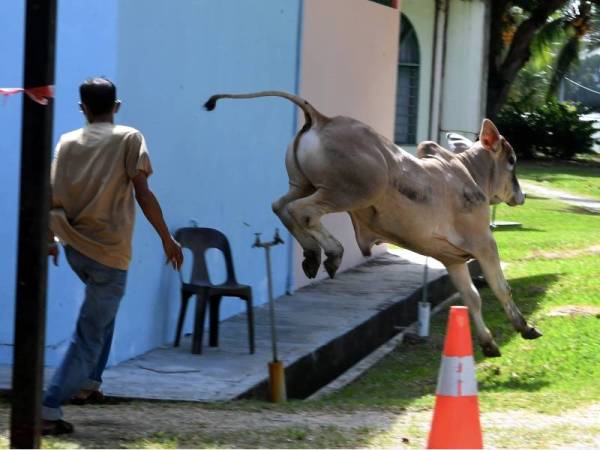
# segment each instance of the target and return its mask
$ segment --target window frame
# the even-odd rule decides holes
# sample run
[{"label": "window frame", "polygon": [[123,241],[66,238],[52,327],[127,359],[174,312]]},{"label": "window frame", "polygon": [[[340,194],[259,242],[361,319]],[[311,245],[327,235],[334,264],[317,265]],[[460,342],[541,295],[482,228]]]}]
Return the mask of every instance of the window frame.
[{"label": "window frame", "polygon": [[[398,90],[396,90],[395,99],[394,134],[394,143],[398,145],[416,145],[417,141],[419,105],[419,92],[421,72],[421,54],[419,40],[415,28],[406,15],[401,14],[401,25],[405,30],[408,25],[408,33],[403,36],[402,29],[399,37],[399,41],[398,59],[396,67],[398,80],[400,79],[400,73],[403,68],[409,70],[409,84],[411,78],[416,78],[414,84],[409,85],[409,94],[406,106],[408,120],[407,118],[406,142],[397,140],[398,110],[399,103],[398,100]],[[406,39],[409,35],[414,43],[414,47],[416,58],[416,62],[404,62],[400,60],[400,56],[402,45],[402,38]],[[395,88],[398,89],[398,83]],[[412,74],[416,71],[416,75]]]}]

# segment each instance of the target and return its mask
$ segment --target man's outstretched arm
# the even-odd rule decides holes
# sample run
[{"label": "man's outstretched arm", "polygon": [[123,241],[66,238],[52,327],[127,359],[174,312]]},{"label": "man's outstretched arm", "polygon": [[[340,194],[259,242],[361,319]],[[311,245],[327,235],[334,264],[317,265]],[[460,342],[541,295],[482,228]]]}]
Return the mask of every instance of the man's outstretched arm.
[{"label": "man's outstretched arm", "polygon": [[174,269],[179,270],[183,262],[183,254],[180,245],[171,235],[164,220],[162,210],[158,201],[148,185],[147,176],[144,172],[139,171],[137,175],[132,179],[135,191],[135,198],[147,219],[157,232],[162,242],[167,261],[171,263]]}]

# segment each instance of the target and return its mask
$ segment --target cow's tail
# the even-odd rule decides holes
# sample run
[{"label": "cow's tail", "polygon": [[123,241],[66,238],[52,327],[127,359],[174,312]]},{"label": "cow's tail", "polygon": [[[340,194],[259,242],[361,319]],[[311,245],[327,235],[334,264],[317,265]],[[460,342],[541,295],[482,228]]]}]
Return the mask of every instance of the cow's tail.
[{"label": "cow's tail", "polygon": [[313,125],[317,125],[327,121],[327,117],[318,112],[308,101],[298,96],[282,91],[262,91],[258,92],[245,94],[217,94],[210,97],[204,105],[205,110],[211,111],[215,109],[217,101],[224,98],[233,99],[249,99],[253,98],[274,96],[288,99],[302,109],[305,115],[305,123],[301,131],[304,132],[308,131]]}]

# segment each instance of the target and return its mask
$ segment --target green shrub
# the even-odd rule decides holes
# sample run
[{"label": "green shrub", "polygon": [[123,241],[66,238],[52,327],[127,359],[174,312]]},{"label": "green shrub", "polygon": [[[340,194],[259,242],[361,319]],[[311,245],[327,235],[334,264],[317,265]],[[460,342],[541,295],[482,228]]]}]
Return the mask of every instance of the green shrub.
[{"label": "green shrub", "polygon": [[570,103],[552,100],[530,111],[525,111],[515,104],[508,104],[501,111],[497,119],[497,125],[501,132],[509,141],[517,154],[522,158],[532,158],[542,155],[548,157],[562,159],[571,159],[577,154],[592,152],[595,130],[592,122],[581,120],[576,106]]}]

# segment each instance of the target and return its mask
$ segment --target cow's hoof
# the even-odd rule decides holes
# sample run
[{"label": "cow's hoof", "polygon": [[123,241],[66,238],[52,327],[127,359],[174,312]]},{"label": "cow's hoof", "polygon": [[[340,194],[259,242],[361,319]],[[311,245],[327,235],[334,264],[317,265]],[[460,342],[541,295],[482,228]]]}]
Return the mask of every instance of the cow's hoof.
[{"label": "cow's hoof", "polygon": [[316,277],[320,264],[320,260],[317,258],[309,256],[305,256],[305,257],[302,263],[303,270],[306,276],[311,279]]},{"label": "cow's hoof", "polygon": [[522,332],[521,331],[521,336],[525,339],[531,340],[536,339],[544,335],[538,330],[534,327],[529,327],[528,329]]},{"label": "cow's hoof", "polygon": [[491,342],[487,343],[483,343],[482,342],[481,347],[483,354],[487,357],[500,357],[501,353],[496,343],[494,342]]},{"label": "cow's hoof", "polygon": [[324,262],[324,266],[330,278],[334,278],[335,275],[340,265],[341,261],[341,257],[339,256],[331,256],[333,257],[328,257]]}]

